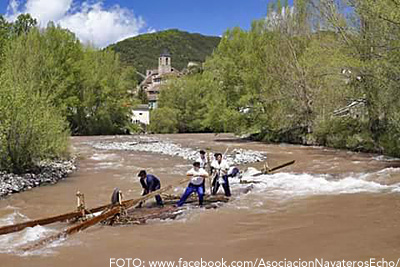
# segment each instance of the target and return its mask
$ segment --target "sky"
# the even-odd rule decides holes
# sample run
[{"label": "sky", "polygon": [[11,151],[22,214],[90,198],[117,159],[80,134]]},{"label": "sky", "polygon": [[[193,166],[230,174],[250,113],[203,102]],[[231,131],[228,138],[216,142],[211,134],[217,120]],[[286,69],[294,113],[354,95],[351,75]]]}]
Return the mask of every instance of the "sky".
[{"label": "sky", "polygon": [[103,47],[121,40],[140,34],[169,29],[177,29],[205,35],[221,36],[227,29],[238,26],[244,29],[249,29],[252,21],[266,16],[268,0],[0,0],[0,12],[10,21],[14,20],[20,13],[29,13],[39,21],[41,27],[45,27],[50,20],[75,33],[82,42],[93,44],[98,47]]}]

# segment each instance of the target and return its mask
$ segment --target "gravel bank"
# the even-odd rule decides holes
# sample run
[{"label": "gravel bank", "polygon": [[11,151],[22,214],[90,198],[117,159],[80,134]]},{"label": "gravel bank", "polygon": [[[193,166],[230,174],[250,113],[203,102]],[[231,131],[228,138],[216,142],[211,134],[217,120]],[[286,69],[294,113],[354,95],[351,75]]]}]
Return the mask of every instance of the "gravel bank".
[{"label": "gravel bank", "polygon": [[[137,151],[146,152],[157,153],[165,155],[176,156],[192,161],[196,160],[199,156],[198,150],[181,146],[172,142],[153,138],[149,139],[141,137],[143,138],[138,138],[133,141],[118,142],[112,141],[86,142],[86,144],[90,145],[96,149],[113,150]],[[230,165],[237,165],[255,162],[264,161],[267,157],[263,152],[241,149],[234,149],[228,151],[225,158]]]},{"label": "gravel bank", "polygon": [[76,169],[75,164],[75,158],[71,158],[73,159],[62,161],[57,161],[49,163],[41,163],[39,167],[37,172],[33,173],[27,173],[19,175],[0,171],[0,198],[3,198],[10,194],[17,193],[37,187],[43,185],[54,184],[65,177]]}]

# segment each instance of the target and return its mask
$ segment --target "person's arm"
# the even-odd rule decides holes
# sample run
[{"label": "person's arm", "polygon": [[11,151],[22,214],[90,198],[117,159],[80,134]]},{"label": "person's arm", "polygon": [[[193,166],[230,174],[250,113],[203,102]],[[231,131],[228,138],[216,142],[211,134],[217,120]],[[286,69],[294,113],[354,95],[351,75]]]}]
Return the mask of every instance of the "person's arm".
[{"label": "person's arm", "polygon": [[216,175],[217,171],[217,165],[214,160],[211,164],[211,173],[212,175]]},{"label": "person's arm", "polygon": [[142,196],[146,195],[146,193],[147,195],[149,191],[148,186],[145,182],[144,179],[141,178],[140,181],[141,184],[143,189]]},{"label": "person's arm", "polygon": [[223,175],[227,175],[229,168],[229,166],[225,160],[222,164],[221,162],[221,170]]},{"label": "person's arm", "polygon": [[204,178],[207,178],[208,176],[207,170],[206,172],[203,168],[202,170],[200,176]]},{"label": "person's arm", "polygon": [[186,174],[186,176],[194,176],[194,175],[192,171],[193,170],[189,170]]}]

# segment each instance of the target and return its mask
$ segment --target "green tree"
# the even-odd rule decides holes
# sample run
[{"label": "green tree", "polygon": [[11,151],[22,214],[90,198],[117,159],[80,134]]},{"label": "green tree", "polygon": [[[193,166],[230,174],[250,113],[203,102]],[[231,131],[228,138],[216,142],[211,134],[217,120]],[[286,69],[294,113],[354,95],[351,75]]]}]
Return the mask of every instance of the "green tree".
[{"label": "green tree", "polygon": [[27,34],[31,29],[36,27],[37,25],[37,20],[33,18],[32,18],[30,14],[20,14],[12,25],[12,34],[16,36],[19,36],[23,34]]},{"label": "green tree", "polygon": [[67,155],[69,130],[67,123],[58,110],[43,95],[33,94],[18,85],[14,85],[8,80],[3,80],[0,85],[0,169],[18,173],[24,172],[28,169],[35,167],[39,161],[49,159],[59,158]]},{"label": "green tree", "polygon": [[155,133],[177,133],[178,131],[178,122],[177,115],[178,111],[171,108],[165,107],[163,108],[158,108],[152,111],[151,114],[151,120],[150,124],[148,128],[149,131]]}]

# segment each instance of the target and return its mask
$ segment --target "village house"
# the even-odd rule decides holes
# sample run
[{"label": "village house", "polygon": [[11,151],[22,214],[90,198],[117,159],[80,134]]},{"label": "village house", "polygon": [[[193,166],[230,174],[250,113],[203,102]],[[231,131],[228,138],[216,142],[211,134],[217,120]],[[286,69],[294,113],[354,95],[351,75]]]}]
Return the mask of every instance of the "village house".
[{"label": "village house", "polygon": [[148,125],[150,122],[150,113],[149,106],[146,104],[141,104],[143,105],[138,105],[138,106],[132,109],[131,120],[133,123],[140,124]]},{"label": "village house", "polygon": [[171,57],[168,51],[166,50],[160,55],[158,63],[158,68],[149,70],[146,71],[146,78],[140,83],[139,88],[145,92],[149,101],[149,108],[153,109],[157,108],[157,103],[160,91],[160,86],[164,83],[171,77],[178,77],[182,75],[182,73],[171,66]]}]

